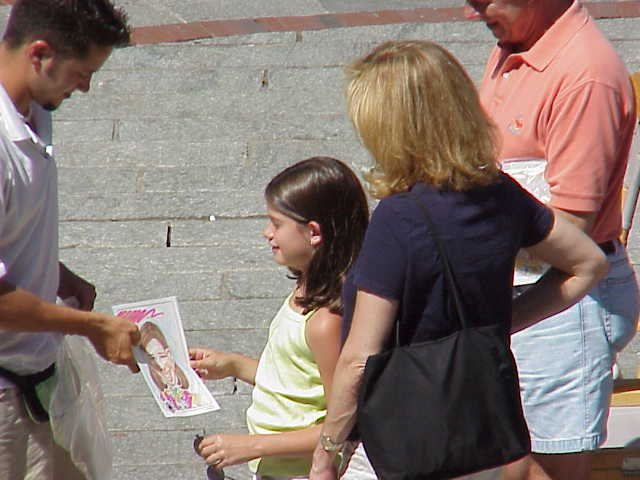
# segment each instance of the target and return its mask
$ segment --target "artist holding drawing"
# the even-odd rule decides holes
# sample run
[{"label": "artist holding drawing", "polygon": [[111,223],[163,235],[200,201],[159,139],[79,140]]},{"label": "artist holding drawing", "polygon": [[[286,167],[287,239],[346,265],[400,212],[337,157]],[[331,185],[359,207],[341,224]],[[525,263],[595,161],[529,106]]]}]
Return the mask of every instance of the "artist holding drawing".
[{"label": "artist holding drawing", "polygon": [[[50,424],[46,422],[48,405],[25,386],[23,390],[32,394],[22,395],[14,383],[23,381],[36,388],[44,382],[52,382],[57,351],[64,334],[78,334],[87,337],[103,358],[138,371],[131,349],[139,337],[138,328],[127,320],[92,312],[95,293],[93,286],[70,271],[58,259],[58,211],[56,166],[51,147],[51,112],[77,90],[88,92],[92,76],[103,64],[114,48],[129,43],[129,32],[125,15],[107,0],[17,0],[12,8],[0,50],[0,365],[5,368],[0,381],[0,478],[19,480],[27,477],[42,480],[84,478],[71,462],[70,456],[53,442]],[[62,298],[76,297],[80,310],[55,305],[57,295]]]},{"label": "artist holding drawing", "polygon": [[254,386],[252,404],[246,414],[250,434],[215,434],[202,439],[197,450],[209,465],[224,467],[246,462],[257,477],[299,478],[308,476],[313,449],[318,440],[327,407],[326,398],[331,392],[335,365],[340,351],[341,319],[342,310],[341,291],[344,276],[357,256],[368,221],[367,199],[355,174],[342,162],[328,157],[314,157],[291,166],[280,173],[266,187],[265,196],[269,220],[263,235],[270,244],[275,262],[288,267],[296,279],[295,290],[287,297],[271,323],[267,344],[259,360],[235,353],[225,353],[202,348],[190,348],[191,365],[205,379],[235,377]]}]

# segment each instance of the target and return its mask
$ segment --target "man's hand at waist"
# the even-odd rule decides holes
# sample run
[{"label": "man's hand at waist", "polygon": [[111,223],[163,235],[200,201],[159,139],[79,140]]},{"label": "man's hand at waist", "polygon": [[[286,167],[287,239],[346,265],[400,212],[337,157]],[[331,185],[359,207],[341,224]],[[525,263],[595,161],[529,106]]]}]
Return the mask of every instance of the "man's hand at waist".
[{"label": "man's hand at waist", "polygon": [[90,311],[93,309],[96,296],[96,290],[94,286],[73,272],[61,262],[59,262],[59,278],[58,297],[65,299],[71,297],[77,298],[78,304],[80,310]]}]

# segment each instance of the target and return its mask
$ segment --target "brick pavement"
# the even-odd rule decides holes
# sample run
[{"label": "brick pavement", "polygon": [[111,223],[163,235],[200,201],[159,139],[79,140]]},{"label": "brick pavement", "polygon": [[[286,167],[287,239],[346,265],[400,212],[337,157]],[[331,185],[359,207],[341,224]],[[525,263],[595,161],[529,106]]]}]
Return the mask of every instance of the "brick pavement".
[{"label": "brick pavement", "polygon": [[[270,32],[323,30],[323,29],[419,22],[453,22],[466,21],[462,7],[443,7],[439,8],[423,7],[414,9],[349,12],[345,13],[329,13],[313,15],[252,18],[204,21],[137,27],[134,32],[132,43],[138,44],[185,41],[222,36],[241,35]],[[640,16],[640,1],[624,1],[622,2],[591,2],[586,5],[594,18],[635,18]]]}]

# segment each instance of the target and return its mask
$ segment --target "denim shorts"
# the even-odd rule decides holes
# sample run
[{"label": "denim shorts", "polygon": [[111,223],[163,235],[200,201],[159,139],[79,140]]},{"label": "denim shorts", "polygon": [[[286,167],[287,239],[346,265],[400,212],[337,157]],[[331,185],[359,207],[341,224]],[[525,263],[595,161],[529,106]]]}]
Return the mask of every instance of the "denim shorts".
[{"label": "denim shorts", "polygon": [[571,308],[522,331],[512,335],[512,348],[518,367],[523,407],[531,435],[533,452],[545,454],[570,453],[593,450],[606,441],[606,426],[613,383],[612,370],[616,355],[633,337],[636,331],[639,309],[638,287],[633,269],[629,263],[625,248],[618,243],[614,252],[607,255],[610,265],[609,273],[585,298]]}]

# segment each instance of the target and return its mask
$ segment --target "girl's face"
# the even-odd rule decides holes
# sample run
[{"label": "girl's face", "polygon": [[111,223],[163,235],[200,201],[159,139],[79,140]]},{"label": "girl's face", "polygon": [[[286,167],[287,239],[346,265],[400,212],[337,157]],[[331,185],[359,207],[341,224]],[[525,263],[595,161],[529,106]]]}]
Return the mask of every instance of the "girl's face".
[{"label": "girl's face", "polygon": [[267,204],[267,213],[269,220],[265,229],[262,234],[270,244],[275,261],[280,264],[299,271],[305,272],[313,255],[314,249],[312,239],[313,233],[310,225],[301,223],[287,216],[275,209],[271,206]]}]

